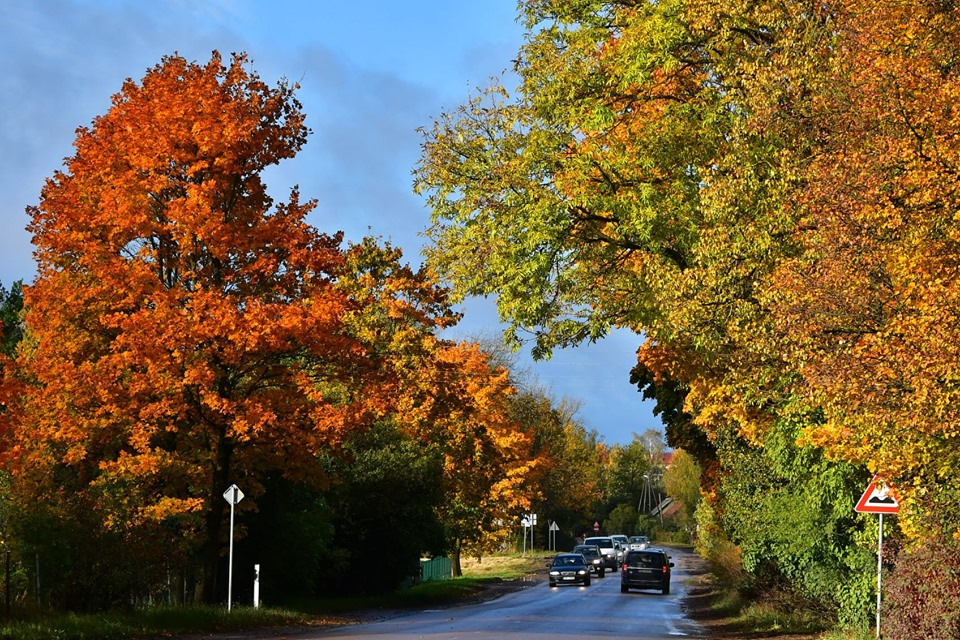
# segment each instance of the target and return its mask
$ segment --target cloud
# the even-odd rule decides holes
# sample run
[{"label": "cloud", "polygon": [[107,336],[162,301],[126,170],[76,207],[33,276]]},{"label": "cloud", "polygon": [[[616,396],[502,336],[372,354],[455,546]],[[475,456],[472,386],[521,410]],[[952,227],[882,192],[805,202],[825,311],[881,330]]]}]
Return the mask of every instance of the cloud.
[{"label": "cloud", "polygon": [[29,220],[24,208],[37,203],[44,180],[63,166],[63,159],[71,155],[76,128],[90,125],[94,117],[108,110],[111,96],[119,91],[125,78],[139,79],[147,69],[178,48],[203,52],[203,59],[223,40],[223,30],[217,27],[194,31],[175,19],[188,17],[158,10],[162,3],[85,3],[62,0],[41,0],[34,2],[0,2],[0,80],[0,146],[3,150],[5,169],[0,174],[0,283],[32,279],[35,269],[29,235],[24,229]]},{"label": "cloud", "polygon": [[[319,201],[310,222],[326,233],[341,230],[353,241],[365,235],[382,236],[403,249],[407,260],[416,264],[429,217],[422,200],[412,194],[412,171],[419,157],[421,138],[415,131],[466,101],[472,89],[507,71],[522,42],[522,31],[515,23],[516,0],[459,3],[446,0],[414,0],[404,3],[299,2],[292,0],[168,0],[160,3],[129,0],[10,0],[0,3],[0,145],[3,165],[0,175],[0,284],[32,279],[35,270],[24,208],[37,203],[42,185],[71,153],[76,130],[106,112],[126,77],[137,81],[166,55],[177,53],[192,61],[205,62],[215,48],[225,55],[247,51],[254,70],[270,85],[283,78],[301,84],[299,94],[313,134],[299,156],[271,169],[263,176],[275,201],[285,201],[292,185],[299,185],[302,197]],[[612,442],[629,442],[631,432],[647,429],[639,420],[652,420],[627,381],[637,340],[629,335],[557,354],[553,362],[537,365],[534,371],[560,394],[582,400],[584,417]],[[465,328],[498,326],[495,311],[471,301]]]}]

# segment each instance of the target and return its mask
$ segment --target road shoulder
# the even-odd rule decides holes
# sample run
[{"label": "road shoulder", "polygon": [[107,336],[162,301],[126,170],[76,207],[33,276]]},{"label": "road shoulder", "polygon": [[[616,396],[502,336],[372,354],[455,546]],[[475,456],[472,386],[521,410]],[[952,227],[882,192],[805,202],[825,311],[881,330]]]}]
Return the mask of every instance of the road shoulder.
[{"label": "road shoulder", "polygon": [[804,633],[787,634],[777,631],[762,631],[750,630],[717,609],[716,604],[722,598],[716,576],[710,572],[707,561],[692,553],[688,558],[689,565],[684,568],[690,576],[682,605],[682,609],[685,615],[700,626],[705,634],[706,640],[817,640],[821,635]]}]

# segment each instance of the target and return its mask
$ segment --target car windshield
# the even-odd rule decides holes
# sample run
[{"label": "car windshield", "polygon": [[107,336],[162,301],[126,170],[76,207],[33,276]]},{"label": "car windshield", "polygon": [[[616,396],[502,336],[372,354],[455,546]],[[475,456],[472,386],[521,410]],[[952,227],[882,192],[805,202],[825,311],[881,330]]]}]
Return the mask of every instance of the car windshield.
[{"label": "car windshield", "polygon": [[600,547],[605,547],[609,548],[614,546],[613,541],[609,538],[588,538],[584,541],[586,545],[592,545]]},{"label": "car windshield", "polygon": [[600,555],[599,549],[594,546],[587,546],[583,547],[577,547],[574,551],[583,555],[586,556]]},{"label": "car windshield", "polygon": [[665,562],[663,557],[661,554],[653,553],[629,553],[625,562],[632,567],[653,567],[664,566]]},{"label": "car windshield", "polygon": [[583,566],[583,558],[576,555],[565,555],[563,556],[557,556],[553,562],[553,566]]}]

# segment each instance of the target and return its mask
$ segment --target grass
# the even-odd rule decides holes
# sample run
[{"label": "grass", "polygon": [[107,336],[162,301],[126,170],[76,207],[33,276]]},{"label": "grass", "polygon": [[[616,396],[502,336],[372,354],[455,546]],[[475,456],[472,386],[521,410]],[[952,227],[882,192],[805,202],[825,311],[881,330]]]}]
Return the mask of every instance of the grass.
[{"label": "grass", "polygon": [[0,640],[134,640],[140,638],[168,637],[191,633],[215,633],[275,627],[337,625],[351,622],[350,612],[365,610],[412,608],[454,602],[474,595],[492,582],[517,579],[543,568],[546,561],[544,557],[515,555],[463,560],[464,577],[451,580],[427,582],[384,596],[360,598],[312,599],[290,603],[284,608],[237,606],[229,612],[223,607],[153,607],[128,611],[87,614],[38,615],[22,619],[0,622]]},{"label": "grass", "polygon": [[746,634],[751,633],[776,634],[786,636],[795,635],[807,638],[816,637],[820,640],[861,640],[855,637],[820,635],[831,630],[831,622],[825,619],[822,613],[813,610],[807,605],[768,593],[759,598],[747,598],[734,588],[722,586],[714,582],[709,592],[708,609],[712,614],[709,618],[721,621],[724,628]]},{"label": "grass", "polygon": [[479,559],[473,558],[462,558],[461,565],[465,577],[481,579],[516,579],[543,569],[549,560],[550,555],[531,555],[523,556],[514,554],[488,557]]},{"label": "grass", "polygon": [[776,603],[762,602],[754,602],[745,606],[734,619],[734,622],[754,631],[774,631],[787,634],[814,633],[825,631],[831,626],[823,621],[822,617],[808,610],[800,609],[787,609]]},{"label": "grass", "polygon": [[855,631],[832,631],[821,636],[820,640],[875,640],[875,631],[871,629],[867,630]]},{"label": "grass", "polygon": [[198,632],[216,633],[255,628],[315,624],[315,620],[299,612],[267,608],[238,607],[229,612],[223,607],[198,607],[154,607],[147,609],[95,614],[62,614],[38,616],[32,619],[6,621],[0,627],[0,638],[7,640],[123,640]]}]

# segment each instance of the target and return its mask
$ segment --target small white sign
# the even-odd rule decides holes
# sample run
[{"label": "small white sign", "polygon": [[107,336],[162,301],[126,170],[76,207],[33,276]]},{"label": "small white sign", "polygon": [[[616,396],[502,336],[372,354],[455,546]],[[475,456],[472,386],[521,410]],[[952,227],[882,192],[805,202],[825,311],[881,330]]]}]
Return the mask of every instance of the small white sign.
[{"label": "small white sign", "polygon": [[235,505],[239,503],[243,499],[244,495],[242,491],[238,488],[236,484],[232,484],[223,494],[224,499],[226,500],[228,504]]}]

